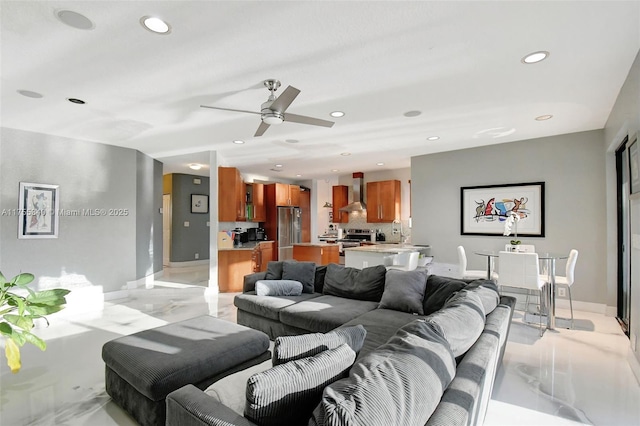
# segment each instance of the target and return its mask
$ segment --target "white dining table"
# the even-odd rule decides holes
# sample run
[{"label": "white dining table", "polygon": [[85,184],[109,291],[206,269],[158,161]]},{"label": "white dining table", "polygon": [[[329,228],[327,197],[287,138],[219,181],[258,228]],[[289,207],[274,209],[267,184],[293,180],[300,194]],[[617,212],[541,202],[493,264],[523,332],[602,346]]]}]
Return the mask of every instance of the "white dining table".
[{"label": "white dining table", "polygon": [[[544,288],[547,310],[547,329],[551,330],[555,329],[555,323],[556,319],[555,310],[555,297],[556,293],[555,278],[556,260],[567,259],[569,254],[558,254],[541,252],[543,253],[538,253],[539,261],[544,263],[546,267],[548,279],[547,283]],[[493,267],[495,259],[499,258],[499,251],[475,251],[474,254],[487,257],[487,279],[491,279],[493,272]]]}]

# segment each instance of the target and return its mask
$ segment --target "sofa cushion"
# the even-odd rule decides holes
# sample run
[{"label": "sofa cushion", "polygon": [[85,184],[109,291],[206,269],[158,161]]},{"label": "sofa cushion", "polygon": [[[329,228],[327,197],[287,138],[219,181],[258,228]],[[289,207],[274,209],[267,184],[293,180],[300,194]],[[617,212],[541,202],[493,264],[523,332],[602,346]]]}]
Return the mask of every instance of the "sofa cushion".
[{"label": "sofa cushion", "polygon": [[479,279],[481,280],[475,280],[469,283],[465,288],[465,289],[473,291],[479,296],[483,304],[485,315],[487,315],[493,311],[497,306],[500,299],[498,287],[493,280]]},{"label": "sofa cushion", "polygon": [[324,283],[327,269],[327,265],[323,265],[319,266],[316,266],[314,286],[314,289],[316,293],[322,293],[323,291]]},{"label": "sofa cushion", "polygon": [[443,393],[455,375],[455,361],[447,343],[432,324],[415,321],[402,328],[384,345],[360,359],[350,370],[349,377],[338,381],[330,385],[324,390],[320,404],[314,410],[310,425],[360,424],[369,426],[408,425],[424,425],[438,404]]},{"label": "sofa cushion", "polygon": [[275,320],[279,320],[279,313],[281,309],[303,301],[315,298],[322,295],[316,293],[312,294],[304,293],[299,296],[279,296],[271,297],[257,296],[255,291],[236,295],[234,299],[234,305],[240,310],[246,311],[259,316]]},{"label": "sofa cushion", "polygon": [[275,339],[273,350],[273,365],[279,365],[294,360],[316,355],[328,349],[334,349],[341,345],[346,343],[354,352],[358,353],[362,347],[367,333],[365,329],[361,324],[356,326],[340,328],[327,333],[314,333],[295,336],[283,336]]},{"label": "sofa cushion", "polygon": [[464,354],[475,342],[482,332],[485,326],[485,317],[483,305],[479,296],[472,291],[466,290],[460,290],[446,302],[443,308],[435,312],[426,318],[425,321],[437,325],[442,329],[443,335],[449,344],[454,355],[458,357]]},{"label": "sofa cushion", "polygon": [[379,308],[391,309],[409,313],[424,314],[423,303],[427,279],[427,271],[423,269],[418,269],[411,271],[403,271],[390,269],[386,273],[384,292],[380,303]]},{"label": "sofa cushion", "polygon": [[283,262],[282,279],[287,280],[294,280],[302,283],[304,293],[314,293],[315,269],[315,262]]},{"label": "sofa cushion", "polygon": [[267,265],[266,276],[265,274],[265,279],[270,280],[275,280],[282,279],[283,269],[283,261],[269,261]]},{"label": "sofa cushion", "polygon": [[346,267],[336,264],[328,264],[323,290],[323,294],[330,295],[359,300],[380,302],[384,289],[386,272],[386,268],[382,265],[365,268],[361,270],[356,268]]},{"label": "sofa cushion", "polygon": [[325,351],[315,356],[288,362],[252,376],[248,379],[246,387],[246,396],[247,400],[244,415],[250,420],[262,426],[273,426],[306,424],[314,408],[318,405],[324,388],[331,383],[343,377],[355,360],[355,353],[347,344],[343,344],[337,348]]},{"label": "sofa cushion", "polygon": [[424,303],[423,306],[424,314],[428,315],[442,308],[447,299],[454,293],[466,287],[467,283],[452,278],[434,275],[430,275],[427,280]]},{"label": "sofa cushion", "polygon": [[377,308],[378,302],[356,300],[328,295],[323,295],[318,297],[288,306],[280,310],[279,315],[280,321],[285,324],[312,332],[328,332],[340,326],[358,316],[362,314]]},{"label": "sofa cushion", "polygon": [[301,295],[303,291],[303,287],[302,283],[298,281],[282,279],[283,280],[260,280],[256,282],[256,294],[259,296],[297,296]]}]

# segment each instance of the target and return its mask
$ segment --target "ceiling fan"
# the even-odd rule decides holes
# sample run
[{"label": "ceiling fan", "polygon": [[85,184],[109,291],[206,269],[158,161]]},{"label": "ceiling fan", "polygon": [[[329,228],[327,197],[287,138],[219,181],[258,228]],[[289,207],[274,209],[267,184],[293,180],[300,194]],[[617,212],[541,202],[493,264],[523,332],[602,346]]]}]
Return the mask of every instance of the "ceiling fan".
[{"label": "ceiling fan", "polygon": [[268,100],[261,105],[261,111],[258,112],[202,105],[200,107],[221,110],[257,114],[261,115],[261,123],[253,136],[262,136],[271,125],[280,124],[284,121],[312,125],[327,127],[332,127],[335,122],[285,112],[301,91],[289,85],[277,99],[274,93],[281,85],[280,81],[275,79],[264,80],[264,84],[270,92]]}]

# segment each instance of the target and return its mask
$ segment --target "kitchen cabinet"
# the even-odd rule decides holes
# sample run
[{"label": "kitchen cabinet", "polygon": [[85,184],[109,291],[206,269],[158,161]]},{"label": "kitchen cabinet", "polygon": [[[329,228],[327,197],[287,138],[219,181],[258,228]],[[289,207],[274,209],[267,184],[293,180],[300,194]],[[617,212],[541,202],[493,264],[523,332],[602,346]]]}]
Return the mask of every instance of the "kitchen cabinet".
[{"label": "kitchen cabinet", "polygon": [[301,242],[306,243],[311,243],[311,209],[310,205],[311,203],[310,190],[306,189],[304,191],[301,187],[300,195],[299,193],[300,201],[299,206],[301,210]]},{"label": "kitchen cabinet", "polygon": [[264,184],[258,183],[246,183],[245,185],[247,197],[246,195],[247,202],[246,209],[247,212],[246,217],[246,221],[257,222],[266,222],[266,210],[264,192]]},{"label": "kitchen cabinet", "polygon": [[401,202],[400,198],[401,194],[401,184],[399,180],[387,180],[389,181],[367,182],[367,223],[390,223],[400,219],[401,215]]},{"label": "kitchen cabinet", "polygon": [[260,242],[258,248],[260,258],[258,263],[254,267],[254,272],[262,272],[267,270],[268,262],[273,261],[274,249],[275,244],[272,240],[267,242]]},{"label": "kitchen cabinet", "polygon": [[348,223],[349,220],[349,216],[348,212],[342,212],[338,210],[348,204],[349,204],[348,197],[348,186],[344,185],[332,186],[333,223]]},{"label": "kitchen cabinet", "polygon": [[293,206],[298,207],[300,202],[300,187],[297,185],[293,185],[280,183],[276,183],[267,185],[267,189],[271,188],[275,195],[274,197],[276,206]]},{"label": "kitchen cabinet", "polygon": [[224,249],[218,251],[218,283],[220,292],[243,292],[244,276],[255,272],[266,271],[267,267],[269,261],[273,260],[274,246],[274,241],[264,241],[256,244],[255,247]]},{"label": "kitchen cabinet", "polygon": [[293,259],[300,261],[306,261],[313,262],[317,265],[326,265],[330,263],[339,263],[339,244],[294,244],[293,249]]},{"label": "kitchen cabinet", "polygon": [[219,222],[223,222],[246,221],[246,210],[245,199],[246,201],[245,185],[240,174],[239,170],[233,167],[219,167],[218,170],[218,217]]}]

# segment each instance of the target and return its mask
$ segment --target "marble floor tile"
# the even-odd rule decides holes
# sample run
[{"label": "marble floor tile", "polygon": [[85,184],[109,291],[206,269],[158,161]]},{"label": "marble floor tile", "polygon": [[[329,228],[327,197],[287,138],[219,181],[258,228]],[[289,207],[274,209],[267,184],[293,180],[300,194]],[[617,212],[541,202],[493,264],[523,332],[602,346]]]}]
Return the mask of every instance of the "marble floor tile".
[{"label": "marble floor tile", "polygon": [[[136,424],[128,415],[111,401],[104,389],[104,364],[101,357],[102,344],[114,338],[204,314],[210,314],[229,321],[236,322],[236,310],[233,304],[234,294],[207,295],[208,268],[189,270],[178,268],[170,269],[150,288],[132,289],[126,299],[104,302],[102,308],[93,312],[64,315],[64,311],[51,316],[49,328],[39,324],[35,333],[47,341],[48,347],[45,353],[30,345],[22,347],[23,369],[17,374],[11,374],[3,357],[0,367],[0,425],[18,426],[55,425],[127,426]],[[485,425],[559,425],[582,424],[607,425],[638,425],[640,417],[640,388],[626,360],[629,343],[614,319],[591,313],[576,312],[575,330],[547,331],[541,338],[536,328],[523,324],[521,316],[516,312],[502,366],[498,374],[485,421]]]}]

